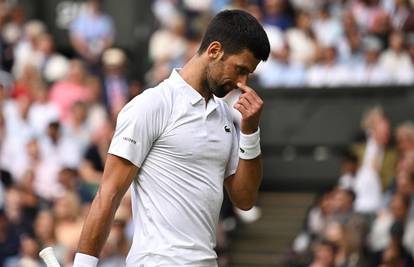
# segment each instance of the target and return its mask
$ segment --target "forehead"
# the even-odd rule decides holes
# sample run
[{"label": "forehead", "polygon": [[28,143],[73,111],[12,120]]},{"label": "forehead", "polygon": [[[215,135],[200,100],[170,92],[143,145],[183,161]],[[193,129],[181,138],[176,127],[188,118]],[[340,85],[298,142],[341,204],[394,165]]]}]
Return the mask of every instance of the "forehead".
[{"label": "forehead", "polygon": [[252,52],[246,49],[245,49],[240,52],[236,54],[232,54],[227,56],[225,60],[225,62],[236,65],[240,67],[244,67],[248,69],[251,73],[253,72],[260,61],[261,60],[256,59]]}]

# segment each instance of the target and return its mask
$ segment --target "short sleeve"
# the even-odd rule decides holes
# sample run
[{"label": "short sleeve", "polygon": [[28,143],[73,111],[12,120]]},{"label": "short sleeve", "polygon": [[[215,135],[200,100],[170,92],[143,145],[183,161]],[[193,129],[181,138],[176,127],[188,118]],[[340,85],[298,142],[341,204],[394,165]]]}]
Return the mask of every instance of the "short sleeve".
[{"label": "short sleeve", "polygon": [[138,167],[141,167],[146,157],[156,140],[165,128],[168,118],[168,111],[169,107],[168,103],[161,94],[153,92],[163,90],[162,88],[153,88],[146,91],[129,102],[121,111],[118,116],[115,133],[111,142],[108,153],[121,157],[129,161]]},{"label": "short sleeve", "polygon": [[233,126],[232,135],[232,143],[230,157],[226,167],[225,175],[224,177],[226,178],[232,175],[236,172],[239,160],[239,156],[238,152],[239,148],[238,131],[235,126]]}]

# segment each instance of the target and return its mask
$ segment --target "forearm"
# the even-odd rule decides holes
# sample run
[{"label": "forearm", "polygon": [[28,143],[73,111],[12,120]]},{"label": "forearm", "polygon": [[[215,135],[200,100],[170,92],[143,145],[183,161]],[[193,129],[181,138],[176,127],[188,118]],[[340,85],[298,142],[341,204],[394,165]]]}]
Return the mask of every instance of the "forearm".
[{"label": "forearm", "polygon": [[98,257],[103,246],[104,245],[110,231],[111,225],[113,221],[114,215],[118,207],[122,197],[115,193],[107,192],[101,186],[92,204],[89,213],[84,224],[78,247],[78,252],[93,256]]},{"label": "forearm", "polygon": [[241,209],[246,210],[250,209],[255,203],[258,195],[258,191],[262,180],[262,160],[260,155],[254,159],[248,160],[240,159],[236,172],[234,176],[230,177],[226,180],[226,187],[229,192],[230,197],[232,201],[237,207]]}]

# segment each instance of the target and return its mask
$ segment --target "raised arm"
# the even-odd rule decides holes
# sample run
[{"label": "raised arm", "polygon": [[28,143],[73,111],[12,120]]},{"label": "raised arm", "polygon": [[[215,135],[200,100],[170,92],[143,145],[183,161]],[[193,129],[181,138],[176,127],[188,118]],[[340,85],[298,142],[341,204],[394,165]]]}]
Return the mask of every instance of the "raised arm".
[{"label": "raised arm", "polygon": [[[84,224],[78,247],[78,252],[92,256],[98,257],[105,242],[108,236],[114,216],[122,198],[129,187],[133,179],[138,172],[138,168],[129,161],[114,155],[108,154],[106,161],[101,185],[93,201],[88,215]],[[77,265],[75,260],[74,267],[79,266],[86,266],[84,265]]]},{"label": "raised arm", "polygon": [[263,106],[263,100],[258,96],[254,90],[244,84],[238,83],[238,86],[242,92],[242,94],[234,106],[241,114],[242,116],[240,128],[241,131],[240,136],[240,153],[241,157],[235,174],[229,177],[225,181],[225,186],[234,205],[239,208],[245,210],[251,209],[256,201],[262,178],[262,163],[260,151],[259,136],[259,129],[258,127]]}]

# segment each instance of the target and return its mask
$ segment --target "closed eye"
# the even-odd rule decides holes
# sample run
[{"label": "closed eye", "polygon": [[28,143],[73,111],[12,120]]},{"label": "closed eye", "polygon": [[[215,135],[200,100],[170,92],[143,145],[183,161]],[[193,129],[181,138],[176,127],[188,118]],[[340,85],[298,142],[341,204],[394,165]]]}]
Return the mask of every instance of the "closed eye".
[{"label": "closed eye", "polygon": [[236,66],[236,70],[239,75],[244,75],[242,76],[249,75],[250,73],[250,72],[248,68],[241,66]]}]

